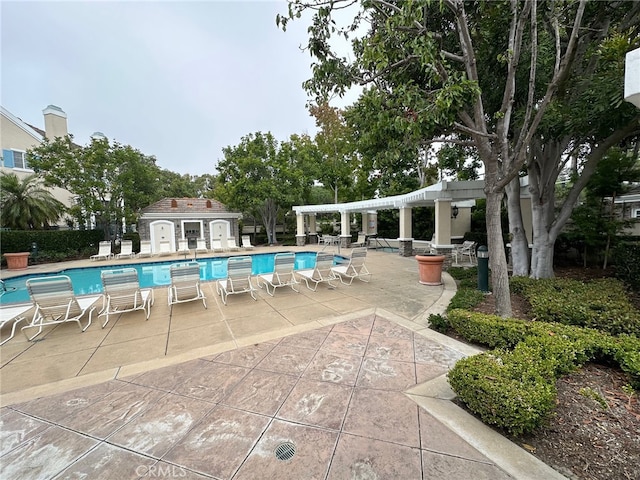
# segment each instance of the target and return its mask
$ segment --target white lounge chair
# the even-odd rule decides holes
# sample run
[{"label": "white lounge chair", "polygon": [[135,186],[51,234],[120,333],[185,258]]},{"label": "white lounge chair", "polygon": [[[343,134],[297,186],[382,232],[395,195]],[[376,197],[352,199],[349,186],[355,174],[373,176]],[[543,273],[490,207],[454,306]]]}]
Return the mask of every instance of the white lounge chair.
[{"label": "white lounge chair", "polygon": [[213,239],[211,240],[212,244],[212,249],[214,253],[217,253],[225,251],[224,250],[221,239]]},{"label": "white lounge chair", "polygon": [[198,300],[202,300],[204,307],[207,308],[206,302],[206,298],[200,287],[200,265],[196,262],[182,263],[170,265],[170,270],[171,284],[168,290],[168,303],[170,306],[174,304]]},{"label": "white lounge chair", "polygon": [[254,249],[254,247],[251,243],[250,236],[248,235],[244,235],[240,238],[242,238],[242,248],[247,249],[245,250],[250,250]]},{"label": "white lounge chair", "polygon": [[[299,284],[295,277],[294,271],[295,261],[295,253],[280,253],[275,255],[274,260],[274,271],[271,273],[262,274],[258,275],[256,281],[259,287],[262,288],[261,279],[269,296],[273,296],[277,287],[290,286],[294,291],[299,292],[296,288],[295,285]],[[268,290],[271,285],[272,291]]]},{"label": "white lounge chair", "polygon": [[217,293],[221,296],[223,302],[226,306],[228,295],[246,293],[250,293],[253,299],[257,300],[255,293],[255,289],[251,283],[252,265],[252,258],[249,256],[237,256],[228,258],[227,269],[227,278],[218,280],[216,284]]},{"label": "white lounge chair", "polygon": [[188,239],[179,239],[177,254],[182,254],[189,255],[190,251],[188,245]]},{"label": "white lounge chair", "polygon": [[365,247],[367,238],[366,239],[366,234],[362,233],[359,233],[358,236],[357,241],[352,243],[350,247]]},{"label": "white lounge chair", "polygon": [[0,329],[3,328],[6,324],[13,323],[10,336],[0,342],[0,345],[2,345],[14,337],[17,325],[22,321],[26,319],[25,313],[33,308],[33,304],[24,304],[20,305],[0,306]]},{"label": "white lounge chair", "polygon": [[[334,259],[333,253],[322,252],[318,252],[316,256],[316,263],[313,269],[298,270],[296,273],[304,280],[308,288],[316,292],[319,283],[326,283],[334,288],[337,286],[330,282],[339,279],[332,270]],[[314,284],[313,288],[310,286],[310,282]]]},{"label": "white lounge chair", "polygon": [[91,256],[90,258],[92,261],[99,260],[107,260],[113,258],[113,255],[111,249],[111,241],[100,241],[99,244],[99,250],[97,254]]},{"label": "white lounge chair", "polygon": [[130,240],[123,240],[121,243],[121,249],[120,253],[116,254],[115,257],[116,259],[125,258],[132,258],[136,255],[133,252],[133,242]]},{"label": "white lounge chair", "polygon": [[101,277],[103,288],[103,306],[98,316],[106,316],[105,321],[102,325],[103,329],[107,324],[111,315],[125,313],[140,310],[144,311],[148,321],[150,313],[150,309],[154,302],[154,296],[153,289],[141,289],[139,284],[137,270],[134,268],[123,268],[121,269],[101,271]]},{"label": "white lounge chair", "polygon": [[201,238],[197,239],[196,253],[208,253],[208,249],[206,245],[206,241],[204,238]]},{"label": "white lounge chair", "polygon": [[[365,266],[365,262],[367,250],[366,247],[358,247],[353,249],[347,265],[339,265],[332,267],[332,271],[339,276],[341,283],[348,285],[351,285],[355,277],[364,282],[370,282],[371,274]],[[344,280],[348,278],[348,282]]]},{"label": "white lounge chair", "polygon": [[139,257],[151,257],[154,255],[152,251],[152,245],[150,240],[141,240],[140,243],[140,252],[136,255]]},{"label": "white lounge chair", "polygon": [[237,244],[236,245],[235,237],[228,237],[226,241],[227,241],[227,245],[226,250],[229,251],[239,251],[239,248]]},{"label": "white lounge chair", "polygon": [[171,245],[170,241],[160,241],[160,249],[158,255],[160,256],[164,256],[171,255],[176,252],[171,250]]},{"label": "white lounge chair", "polygon": [[[97,295],[82,297],[76,297],[69,277],[65,275],[42,277],[27,280],[26,285],[30,296],[36,308],[31,322],[21,328],[27,339],[32,340],[41,333],[44,326],[71,322],[76,322],[83,333],[90,326],[94,309],[93,305],[101,296]],[[38,328],[38,332],[30,337],[24,331],[31,328]],[[83,327],[80,320],[88,312],[88,323]]]}]

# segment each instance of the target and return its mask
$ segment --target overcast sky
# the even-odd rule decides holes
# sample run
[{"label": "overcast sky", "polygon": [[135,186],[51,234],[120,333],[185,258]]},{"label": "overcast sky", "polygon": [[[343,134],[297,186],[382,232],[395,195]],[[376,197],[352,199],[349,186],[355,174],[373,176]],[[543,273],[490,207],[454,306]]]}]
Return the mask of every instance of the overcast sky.
[{"label": "overcast sky", "polygon": [[305,107],[307,96],[300,84],[311,76],[309,53],[300,50],[307,40],[306,21],[292,22],[285,33],[276,27],[275,16],[288,10],[285,1],[124,1],[42,2],[1,0],[1,103],[9,111],[29,124],[44,129],[43,109],[51,103],[66,111],[69,130],[77,144],[88,144],[92,133],[100,131],[111,140],[130,145],[145,154],[155,156],[160,167],[180,173],[200,174],[212,173],[224,147],[238,145],[242,136],[259,131],[271,131],[279,141],[287,140],[291,134],[316,133],[315,123]]}]

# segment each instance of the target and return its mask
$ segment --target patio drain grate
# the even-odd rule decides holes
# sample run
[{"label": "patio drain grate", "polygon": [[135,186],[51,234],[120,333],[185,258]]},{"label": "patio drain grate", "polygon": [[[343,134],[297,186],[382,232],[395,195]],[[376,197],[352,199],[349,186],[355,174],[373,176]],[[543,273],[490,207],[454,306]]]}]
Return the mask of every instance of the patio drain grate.
[{"label": "patio drain grate", "polygon": [[276,458],[282,461],[286,461],[291,459],[296,453],[296,448],[294,444],[289,442],[279,444],[274,451]]}]

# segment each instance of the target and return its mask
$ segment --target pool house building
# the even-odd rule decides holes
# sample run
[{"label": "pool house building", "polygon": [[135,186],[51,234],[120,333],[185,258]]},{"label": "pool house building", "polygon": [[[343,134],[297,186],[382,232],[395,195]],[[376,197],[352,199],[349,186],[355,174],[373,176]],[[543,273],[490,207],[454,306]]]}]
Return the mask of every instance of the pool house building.
[{"label": "pool house building", "polygon": [[176,251],[179,241],[186,239],[191,250],[196,248],[198,239],[205,239],[207,248],[211,248],[212,239],[220,239],[224,245],[229,237],[235,237],[236,242],[239,238],[239,221],[242,217],[242,213],[229,211],[225,205],[213,199],[191,198],[165,198],[143,209],[138,224],[138,230],[141,240],[150,240],[154,254],[160,251],[160,243],[169,241],[172,252]]}]

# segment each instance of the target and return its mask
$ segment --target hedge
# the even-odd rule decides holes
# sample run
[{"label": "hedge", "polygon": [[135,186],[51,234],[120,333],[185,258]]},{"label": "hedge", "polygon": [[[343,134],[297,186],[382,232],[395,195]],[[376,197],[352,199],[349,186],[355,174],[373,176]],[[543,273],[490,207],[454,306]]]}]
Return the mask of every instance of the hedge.
[{"label": "hedge", "polygon": [[473,357],[460,360],[448,374],[450,384],[461,400],[486,423],[500,427],[515,435],[531,431],[544,423],[548,418],[555,405],[555,380],[589,361],[616,362],[630,377],[634,389],[640,389],[640,339],[632,335],[613,336],[596,330],[550,322],[527,321],[511,319],[458,309],[448,312],[448,322],[466,340],[489,346],[492,350]]},{"label": "hedge", "polygon": [[104,232],[97,230],[37,230],[21,231],[9,230],[0,232],[1,238],[0,253],[25,252],[31,252],[33,243],[37,244],[38,254],[42,259],[61,260],[73,257],[80,257],[97,252],[98,244],[104,237]]},{"label": "hedge", "polygon": [[525,296],[532,308],[531,315],[539,321],[556,322],[565,324],[582,326],[602,330],[614,335],[625,334],[633,334],[640,337],[640,313],[630,302],[624,285],[621,281],[614,279],[600,279],[584,282],[571,279],[547,279],[535,280],[524,277],[513,277],[510,282],[512,290]]}]

